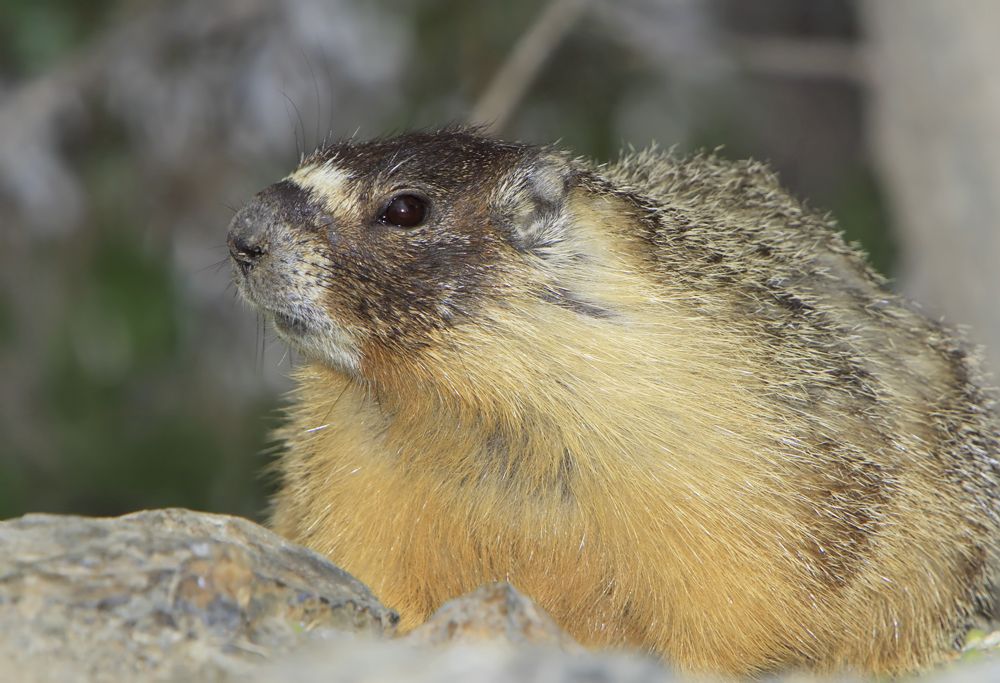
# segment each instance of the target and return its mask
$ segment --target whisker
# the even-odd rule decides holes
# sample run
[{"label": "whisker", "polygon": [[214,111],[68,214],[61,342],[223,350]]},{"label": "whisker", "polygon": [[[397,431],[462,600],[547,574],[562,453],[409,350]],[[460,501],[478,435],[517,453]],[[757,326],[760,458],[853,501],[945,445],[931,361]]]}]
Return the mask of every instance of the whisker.
[{"label": "whisker", "polygon": [[316,106],[315,132],[314,137],[314,146],[319,146],[320,128],[320,122],[322,118],[322,111],[320,99],[320,92],[318,82],[310,60],[304,49],[300,49],[306,64],[308,71],[313,82]]},{"label": "whisker", "polygon": [[225,257],[217,261],[209,264],[198,269],[194,271],[194,274],[200,274],[210,269],[214,269],[215,274],[219,272],[220,268],[228,262],[228,257]]},{"label": "whisker", "polygon": [[[292,99],[282,90],[282,95],[295,111],[298,121],[298,125],[293,127],[293,133],[295,141],[296,150],[300,165],[305,157],[305,132],[304,123],[299,109]],[[300,126],[302,131],[302,145],[300,148],[298,133]],[[291,114],[288,112],[290,119]]]}]

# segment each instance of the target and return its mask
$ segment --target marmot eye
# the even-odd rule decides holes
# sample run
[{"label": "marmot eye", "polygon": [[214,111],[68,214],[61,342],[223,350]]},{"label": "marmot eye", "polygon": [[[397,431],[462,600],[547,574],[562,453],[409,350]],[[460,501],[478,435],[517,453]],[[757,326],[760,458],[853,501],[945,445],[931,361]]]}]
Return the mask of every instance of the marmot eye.
[{"label": "marmot eye", "polygon": [[386,206],[378,220],[384,224],[402,228],[409,228],[414,227],[422,223],[428,213],[428,203],[426,199],[414,194],[401,194],[393,198]]}]

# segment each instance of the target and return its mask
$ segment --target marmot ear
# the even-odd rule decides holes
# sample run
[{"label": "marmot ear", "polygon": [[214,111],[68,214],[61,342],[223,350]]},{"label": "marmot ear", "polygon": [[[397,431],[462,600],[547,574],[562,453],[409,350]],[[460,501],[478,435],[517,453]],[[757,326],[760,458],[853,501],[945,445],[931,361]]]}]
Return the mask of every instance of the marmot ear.
[{"label": "marmot ear", "polygon": [[574,170],[568,158],[553,152],[543,152],[520,163],[509,175],[500,194],[505,199],[504,206],[498,208],[503,223],[508,227],[512,244],[520,250],[532,250],[548,246],[561,240],[565,227],[565,203],[571,187]]}]

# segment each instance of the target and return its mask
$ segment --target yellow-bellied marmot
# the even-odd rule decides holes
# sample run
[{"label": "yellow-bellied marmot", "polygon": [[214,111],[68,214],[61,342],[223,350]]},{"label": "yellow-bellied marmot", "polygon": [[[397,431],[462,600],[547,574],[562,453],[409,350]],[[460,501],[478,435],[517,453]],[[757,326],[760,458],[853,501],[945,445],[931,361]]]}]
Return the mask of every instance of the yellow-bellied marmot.
[{"label": "yellow-bellied marmot", "polygon": [[273,320],[280,335],[307,357],[288,424],[273,525],[280,533],[319,551],[364,581],[412,627],[445,600],[490,581],[510,580],[585,644],[647,648],[686,670],[752,673],[795,667],[900,673],[935,661],[952,649],[970,622],[991,613],[997,554],[1000,468],[996,417],[961,343],[892,294],[828,223],[787,195],[764,165],[702,156],[681,160],[651,150],[601,167],[551,149],[502,142],[460,129],[325,147],[306,159],[295,173],[259,193],[233,220],[228,238],[240,292]]}]

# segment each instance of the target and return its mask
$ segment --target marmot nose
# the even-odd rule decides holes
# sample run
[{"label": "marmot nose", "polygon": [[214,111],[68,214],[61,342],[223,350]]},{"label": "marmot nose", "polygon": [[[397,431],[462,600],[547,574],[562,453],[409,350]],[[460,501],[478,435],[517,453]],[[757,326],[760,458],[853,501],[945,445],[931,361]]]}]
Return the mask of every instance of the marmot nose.
[{"label": "marmot nose", "polygon": [[227,242],[231,258],[244,274],[248,273],[268,251],[265,236],[266,225],[252,201],[251,204],[240,210],[234,217],[229,228]]},{"label": "marmot nose", "polygon": [[286,244],[290,234],[296,231],[308,229],[315,219],[316,210],[300,187],[287,180],[273,184],[261,191],[237,212],[230,223],[227,242],[232,260],[246,276],[271,251],[280,250],[282,244]]},{"label": "marmot nose", "polygon": [[266,252],[266,250],[260,243],[256,241],[257,235],[250,236],[231,230],[227,241],[231,257],[244,273],[248,273]]}]

